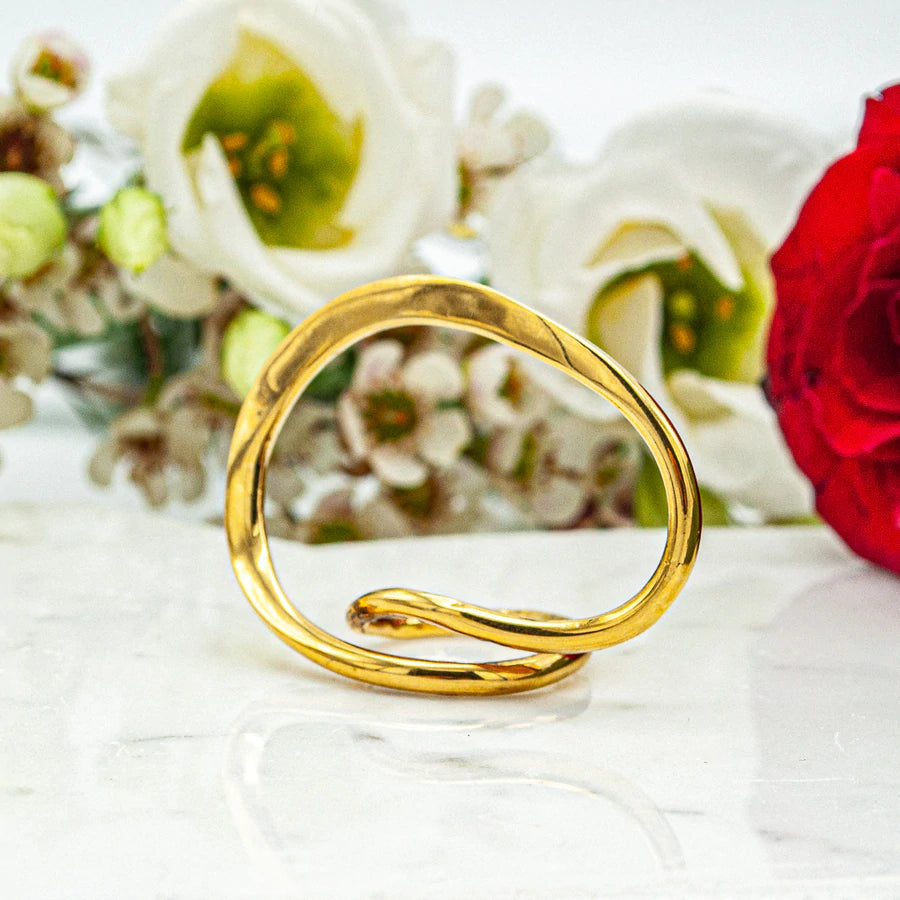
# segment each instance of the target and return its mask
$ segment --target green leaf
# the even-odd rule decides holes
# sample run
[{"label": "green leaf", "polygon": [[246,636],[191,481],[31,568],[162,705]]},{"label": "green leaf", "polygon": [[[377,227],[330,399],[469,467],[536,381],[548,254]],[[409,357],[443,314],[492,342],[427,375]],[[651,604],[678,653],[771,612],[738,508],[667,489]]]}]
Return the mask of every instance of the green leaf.
[{"label": "green leaf", "polygon": [[[90,338],[67,333],[54,333],[54,365],[59,372],[86,376],[93,380],[115,387],[124,387],[148,394],[161,385],[152,385],[142,331],[138,322],[121,322],[111,321],[102,335]],[[151,313],[150,323],[159,345],[163,365],[162,380],[167,379],[192,369],[198,361],[201,333],[199,320],[176,319],[157,313]],[[89,427],[105,426],[124,409],[123,405],[97,394],[73,389],[68,392],[73,406]],[[94,368],[85,370],[84,359],[94,359]]]},{"label": "green leaf", "polygon": [[345,389],[350,385],[355,367],[357,355],[355,349],[351,348],[327,365],[322,371],[318,373],[309,385],[304,393],[304,397],[323,402],[334,403]]}]

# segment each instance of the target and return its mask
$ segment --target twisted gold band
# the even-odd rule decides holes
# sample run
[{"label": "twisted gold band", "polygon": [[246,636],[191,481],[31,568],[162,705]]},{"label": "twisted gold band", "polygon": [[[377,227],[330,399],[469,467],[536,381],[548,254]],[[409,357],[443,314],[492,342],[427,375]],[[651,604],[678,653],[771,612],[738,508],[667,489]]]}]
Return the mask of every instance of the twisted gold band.
[{"label": "twisted gold band", "polygon": [[[696,557],[701,527],[701,512],[696,481],[686,449],[669,421],[643,388],[602,351],[546,318],[489,288],[466,282],[428,276],[408,276],[377,282],[342,295],[311,316],[281,343],[247,395],[237,421],[229,457],[225,520],[233,566],[245,594],[259,615],[283,641],[316,663],[348,677],[392,688],[439,693],[503,693],[527,690],[555,682],[581,666],[589,652],[630,639],[652,625],[670,605],[686,581]],[[312,624],[288,601],[275,574],[264,523],[265,472],[281,426],[307,385],[330,360],[361,339],[386,329],[410,325],[438,325],[460,329],[502,342],[549,363],[611,401],[640,433],[662,473],[668,505],[668,534],[662,558],[646,585],[631,599],[609,612],[583,619],[571,619],[530,611],[493,610],[422,591],[397,588],[377,590],[353,602],[347,617],[359,630],[401,637],[422,636],[443,629],[535,653],[529,656],[493,663],[436,662],[371,651],[339,639]]]}]

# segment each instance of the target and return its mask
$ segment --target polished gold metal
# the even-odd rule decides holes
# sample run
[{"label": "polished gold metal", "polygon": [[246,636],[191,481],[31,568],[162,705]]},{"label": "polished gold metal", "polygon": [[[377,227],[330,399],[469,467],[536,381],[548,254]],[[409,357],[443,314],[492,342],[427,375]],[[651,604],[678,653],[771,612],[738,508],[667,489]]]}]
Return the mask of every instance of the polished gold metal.
[{"label": "polished gold metal", "polygon": [[[701,528],[701,509],[696,481],[686,449],[669,420],[638,382],[598,348],[532,310],[491,289],[473,283],[430,276],[406,276],[377,282],[343,294],[312,315],[285,338],[251,388],[238,417],[229,456],[225,519],[233,567],[247,598],[264,621],[284,642],[313,661],[337,673],[369,683],[406,690],[451,694],[507,693],[528,690],[555,682],[582,666],[590,652],[628,640],[655,623],[683,587],[696,558]],[[668,504],[668,532],[662,558],[645,586],[631,599],[609,612],[578,620],[526,610],[493,610],[428,592],[402,588],[379,589],[356,600],[348,610],[348,621],[360,631],[398,637],[419,637],[446,630],[526,651],[533,655],[492,663],[439,662],[380,653],[340,640],[307,620],[284,594],[273,567],[264,521],[265,472],[281,427],[306,386],[329,361],[361,339],[387,329],[411,325],[437,325],[464,330],[515,347],[559,369],[612,402],[640,433],[661,472]]]}]

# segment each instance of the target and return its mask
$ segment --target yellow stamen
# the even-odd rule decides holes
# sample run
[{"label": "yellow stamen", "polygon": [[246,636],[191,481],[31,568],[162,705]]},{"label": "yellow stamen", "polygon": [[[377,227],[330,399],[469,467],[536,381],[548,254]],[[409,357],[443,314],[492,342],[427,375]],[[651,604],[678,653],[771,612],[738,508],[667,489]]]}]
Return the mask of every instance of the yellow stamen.
[{"label": "yellow stamen", "polygon": [[283,120],[279,120],[272,123],[280,141],[284,144],[293,144],[296,140],[296,132],[293,126],[289,123]]},{"label": "yellow stamen", "polygon": [[234,156],[228,156],[228,166],[231,173],[234,178],[238,178],[242,171],[242,165],[239,159]]},{"label": "yellow stamen", "polygon": [[507,400],[513,407],[518,408],[522,403],[525,386],[524,381],[516,365],[511,362],[507,376],[501,385],[498,391],[498,395],[502,398]]},{"label": "yellow stamen", "polygon": [[669,333],[673,344],[676,350],[683,355],[689,354],[693,350],[696,345],[696,334],[691,328],[682,323],[675,323],[670,326]]},{"label": "yellow stamen", "polygon": [[733,315],[735,311],[735,302],[733,297],[729,295],[722,295],[717,300],[715,306],[715,313],[717,318],[723,321],[730,319]]},{"label": "yellow stamen", "polygon": [[6,170],[16,171],[20,170],[24,163],[24,154],[22,148],[14,145],[9,147],[5,155]]},{"label": "yellow stamen", "polygon": [[277,193],[270,187],[264,184],[255,184],[251,189],[250,194],[252,202],[258,209],[267,214],[274,215],[280,211],[281,205],[281,199]]},{"label": "yellow stamen", "polygon": [[268,166],[271,173],[275,178],[282,178],[286,173],[289,166],[289,155],[287,150],[283,148],[278,148],[270,154],[268,161]]},{"label": "yellow stamen", "polygon": [[673,315],[682,318],[689,319],[695,317],[697,306],[696,298],[690,292],[683,290],[677,290],[669,297],[669,307]]},{"label": "yellow stamen", "polygon": [[247,146],[249,139],[247,134],[239,132],[230,133],[221,137],[220,141],[224,151],[228,154],[234,153],[241,150]]}]

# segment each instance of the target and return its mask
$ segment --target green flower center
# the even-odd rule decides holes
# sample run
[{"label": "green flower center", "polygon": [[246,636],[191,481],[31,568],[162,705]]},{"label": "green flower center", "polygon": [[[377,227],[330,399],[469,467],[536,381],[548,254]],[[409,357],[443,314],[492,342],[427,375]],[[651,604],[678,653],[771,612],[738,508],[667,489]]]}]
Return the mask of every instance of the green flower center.
[{"label": "green flower center", "polygon": [[335,543],[361,540],[362,536],[355,524],[350,521],[334,521],[317,524],[310,536],[310,543],[315,544]]},{"label": "green flower center", "polygon": [[339,217],[358,170],[363,136],[362,121],[345,122],[329,107],[310,78],[272,43],[250,32],[241,32],[236,55],[218,78],[211,83],[194,112],[182,140],[182,151],[190,159],[199,149],[207,133],[218,138],[246,210],[261,240],[267,245],[320,250],[344,246],[353,238],[353,230],[339,223]]},{"label": "green flower center", "polygon": [[439,488],[433,479],[427,479],[423,484],[412,488],[392,488],[391,493],[392,499],[403,511],[414,518],[421,519],[427,519],[436,509],[440,494]]},{"label": "green flower center", "polygon": [[535,473],[538,461],[538,443],[535,434],[529,430],[523,437],[518,461],[511,474],[513,479],[523,484],[527,483]]},{"label": "green flower center", "polygon": [[499,388],[498,392],[498,396],[510,403],[515,408],[520,408],[523,401],[525,389],[525,380],[518,366],[512,361],[509,366],[508,373]]},{"label": "green flower center", "polygon": [[629,286],[650,274],[657,280],[663,299],[663,322],[661,350],[663,372],[667,376],[680,369],[692,369],[706,376],[725,380],[753,382],[761,376],[762,346],[772,296],[764,250],[749,230],[736,219],[722,215],[717,218],[742,264],[744,287],[736,291],[726,288],[697,254],[689,253],[676,260],[655,262],[641,268],[627,271],[609,283],[597,294],[588,316],[587,335],[600,346],[604,347],[604,318],[612,304],[627,299]]},{"label": "green flower center", "polygon": [[416,426],[418,419],[415,403],[412,398],[403,392],[391,389],[386,389],[381,392],[367,396],[363,416],[370,432],[382,443],[401,439],[412,433]]},{"label": "green flower center", "polygon": [[73,62],[54,53],[48,49],[44,47],[32,65],[30,70],[32,74],[58,83],[66,87],[74,89],[78,82],[78,69]]}]

